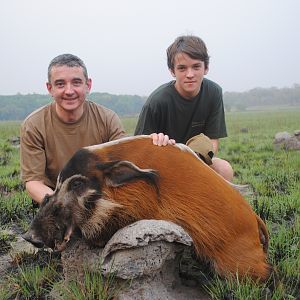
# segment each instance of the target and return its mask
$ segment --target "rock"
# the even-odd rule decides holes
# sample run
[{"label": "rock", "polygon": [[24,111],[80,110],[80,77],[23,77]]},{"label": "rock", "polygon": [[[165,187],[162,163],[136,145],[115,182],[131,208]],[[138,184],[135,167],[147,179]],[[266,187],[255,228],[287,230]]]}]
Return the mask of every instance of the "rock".
[{"label": "rock", "polygon": [[190,236],[183,230],[183,228],[171,222],[160,220],[142,220],[129,225],[126,227],[121,229],[117,232],[113,236],[106,245],[104,249],[102,254],[104,258],[116,250],[146,246],[151,242],[162,241],[166,241],[171,243],[175,242],[189,246],[193,245],[192,244],[192,240]]},{"label": "rock", "polygon": [[300,130],[295,130],[294,132],[294,136],[296,136],[300,141]]},{"label": "rock", "polygon": [[287,132],[280,132],[275,135],[274,144],[275,151],[276,150],[281,150],[279,149],[290,150],[300,150],[300,130],[296,130],[295,132],[294,130],[294,135],[291,135]]},{"label": "rock", "polygon": [[291,138],[291,135],[287,132],[278,132],[280,133],[276,133],[275,138],[274,144],[275,143],[281,143]]},{"label": "rock", "polygon": [[289,150],[300,150],[300,141],[299,139],[295,137],[291,137],[291,138],[285,141],[284,145],[284,149]]},{"label": "rock", "polygon": [[13,256],[15,256],[21,253],[25,253],[32,254],[36,253],[39,250],[30,243],[24,240],[21,236],[17,236],[15,241],[11,243],[12,250],[10,251],[10,255]]},{"label": "rock", "polygon": [[20,145],[20,137],[18,136],[12,136],[14,137],[10,137],[8,141],[9,141],[11,145],[18,148]]},{"label": "rock", "polygon": [[[188,287],[184,285],[180,277],[179,262],[185,249],[192,251],[192,241],[189,235],[179,226],[170,222],[158,220],[142,220],[121,229],[113,236],[103,249],[91,248],[82,240],[73,240],[67,248],[62,254],[62,261],[65,278],[65,280],[76,280],[83,281],[84,269],[94,272],[100,269],[104,277],[108,277],[110,273],[114,272],[115,283],[121,290],[116,299],[120,300],[145,299],[172,299],[176,300],[191,299],[209,299],[199,286]],[[125,288],[128,281],[130,281],[130,287]]]},{"label": "rock", "polygon": [[12,267],[13,261],[14,258],[19,256],[25,253],[36,253],[37,249],[31,244],[24,240],[18,233],[11,229],[6,229],[8,230],[1,230],[1,234],[4,234],[10,237],[10,238],[14,240],[10,242],[9,241],[10,247],[9,253],[6,253],[0,256],[0,275],[1,277],[7,273]]},{"label": "rock", "polygon": [[2,278],[7,272],[11,267],[12,260],[10,256],[8,255],[1,255],[0,258],[0,277]]}]

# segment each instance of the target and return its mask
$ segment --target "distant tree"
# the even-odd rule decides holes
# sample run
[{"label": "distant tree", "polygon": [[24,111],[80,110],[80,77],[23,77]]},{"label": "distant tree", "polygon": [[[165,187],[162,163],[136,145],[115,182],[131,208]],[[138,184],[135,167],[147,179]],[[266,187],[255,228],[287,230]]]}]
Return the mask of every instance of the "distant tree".
[{"label": "distant tree", "polygon": [[232,107],[231,106],[231,105],[227,103],[223,105],[225,106],[224,107],[226,112],[230,112]]},{"label": "distant tree", "polygon": [[[31,94],[23,95],[19,93],[15,95],[4,96],[0,96],[0,120],[22,120],[33,111],[38,108],[44,106],[52,101],[49,95]],[[102,105],[113,110],[121,116],[124,115],[138,115],[146,99],[143,97],[135,95],[114,95],[106,93],[91,93],[88,98],[88,99]]]},{"label": "distant tree", "polygon": [[232,107],[236,107],[242,108],[241,104],[245,107],[257,106],[282,105],[300,105],[300,84],[294,84],[293,88],[282,88],[280,89],[275,87],[267,88],[258,88],[252,89],[246,92],[241,93],[237,92],[224,92],[224,106],[229,105]]},{"label": "distant tree", "polygon": [[[267,88],[256,88],[243,93],[235,92],[224,92],[224,104],[226,111],[230,111],[234,108],[240,110],[244,110],[249,107],[254,106],[281,105],[287,105],[300,106],[300,84],[295,84],[290,88],[285,88],[279,89],[275,87]],[[52,101],[49,95],[32,94],[23,95],[19,93],[15,95],[5,96],[0,96],[0,120],[22,120],[33,111],[38,108]],[[121,116],[138,115],[147,98],[136,95],[116,95],[105,93],[94,92],[89,95],[89,99],[113,110]]]}]

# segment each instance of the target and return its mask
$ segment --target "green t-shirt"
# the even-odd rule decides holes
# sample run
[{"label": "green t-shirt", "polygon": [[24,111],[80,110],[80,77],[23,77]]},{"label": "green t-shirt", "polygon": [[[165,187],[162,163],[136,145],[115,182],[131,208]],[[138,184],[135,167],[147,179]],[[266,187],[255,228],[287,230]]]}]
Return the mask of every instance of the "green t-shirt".
[{"label": "green t-shirt", "polygon": [[150,95],[142,109],[135,131],[135,135],[157,133],[161,132],[176,140],[176,142],[184,143],[193,136],[202,133],[213,139],[227,137],[222,92],[221,87],[212,81],[204,78],[201,87],[199,94],[193,99],[184,99],[177,91],[174,86],[175,80],[163,85],[158,88]]}]

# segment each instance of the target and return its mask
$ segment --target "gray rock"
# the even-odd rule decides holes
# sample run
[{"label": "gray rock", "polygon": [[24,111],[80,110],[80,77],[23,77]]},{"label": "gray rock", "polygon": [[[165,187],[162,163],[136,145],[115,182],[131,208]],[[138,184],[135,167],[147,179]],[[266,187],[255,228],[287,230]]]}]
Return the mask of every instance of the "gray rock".
[{"label": "gray rock", "polygon": [[8,230],[1,230],[1,234],[4,234],[14,239],[10,244],[11,248],[8,253],[4,254],[0,256],[0,277],[1,277],[7,273],[7,272],[12,266],[13,261],[14,257],[21,255],[19,254],[30,253],[36,253],[37,249],[31,244],[26,241],[19,235],[11,229],[6,229]]},{"label": "gray rock", "polygon": [[280,132],[275,135],[274,144],[275,151],[276,150],[281,150],[279,149],[290,150],[300,150],[300,130],[295,130],[293,136],[291,135],[287,132]]},{"label": "gray rock", "polygon": [[278,132],[280,133],[276,133],[274,143],[281,143],[291,138],[291,135],[287,132]]},{"label": "gray rock", "polygon": [[9,270],[11,266],[12,261],[11,256],[7,255],[1,255],[0,258],[0,277],[2,278],[7,272],[7,270]]},{"label": "gray rock", "polygon": [[24,240],[21,236],[17,236],[15,241],[11,243],[12,250],[10,251],[10,255],[13,256],[15,256],[19,254],[20,253],[24,253],[33,254],[37,252],[39,250],[30,243]]},{"label": "gray rock", "polygon": [[283,147],[285,148],[283,149],[290,150],[300,150],[300,140],[296,137],[291,137],[291,138],[285,141]]},{"label": "gray rock", "polygon": [[241,128],[240,131],[242,133],[248,133],[249,131],[249,129],[247,128]]},{"label": "gray rock", "polygon": [[294,136],[297,136],[295,137],[300,138],[300,130],[295,130],[294,132]]},{"label": "gray rock", "polygon": [[[128,226],[118,231],[106,245],[103,249],[91,248],[82,240],[73,240],[67,248],[62,254],[62,261],[65,278],[67,281],[72,279],[83,281],[84,270],[95,272],[100,270],[104,277],[108,277],[110,273],[114,273],[116,286],[120,288],[120,292],[116,299],[120,300],[135,299],[172,299],[176,300],[187,299],[209,299],[199,286],[188,287],[184,285],[179,274],[179,264],[182,254],[185,249],[192,250],[192,241],[189,235],[179,226],[170,222],[158,220],[142,220]],[[130,281],[130,286],[125,284]]]},{"label": "gray rock", "polygon": [[171,222],[166,221],[162,220],[141,220],[121,229],[117,232],[114,235],[105,246],[102,254],[104,258],[109,254],[118,250],[123,249],[140,247],[145,246],[152,242],[160,241],[175,242],[189,246],[193,245],[192,244],[192,240],[190,236],[183,230],[183,228]]},{"label": "gray rock", "polygon": [[19,148],[20,144],[20,137],[18,136],[12,136],[14,137],[10,137],[8,141],[10,142],[12,146]]}]

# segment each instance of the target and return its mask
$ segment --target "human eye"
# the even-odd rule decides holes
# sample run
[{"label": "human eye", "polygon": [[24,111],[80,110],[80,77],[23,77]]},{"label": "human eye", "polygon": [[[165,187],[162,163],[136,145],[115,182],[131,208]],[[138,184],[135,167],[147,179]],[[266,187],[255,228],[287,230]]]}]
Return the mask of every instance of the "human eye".
[{"label": "human eye", "polygon": [[177,66],[177,70],[179,71],[183,71],[187,68],[186,67],[182,65],[178,65],[180,66]]},{"label": "human eye", "polygon": [[55,85],[57,88],[61,88],[64,87],[64,82],[62,81],[57,81],[56,80]]},{"label": "human eye", "polygon": [[196,70],[200,70],[202,67],[202,65],[201,64],[197,64],[192,67]]},{"label": "human eye", "polygon": [[73,80],[73,85],[76,86],[80,86],[82,84],[82,80],[80,79],[77,79]]}]

